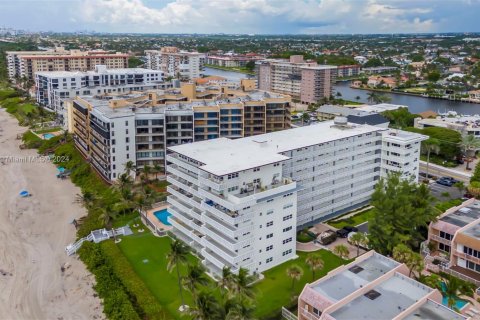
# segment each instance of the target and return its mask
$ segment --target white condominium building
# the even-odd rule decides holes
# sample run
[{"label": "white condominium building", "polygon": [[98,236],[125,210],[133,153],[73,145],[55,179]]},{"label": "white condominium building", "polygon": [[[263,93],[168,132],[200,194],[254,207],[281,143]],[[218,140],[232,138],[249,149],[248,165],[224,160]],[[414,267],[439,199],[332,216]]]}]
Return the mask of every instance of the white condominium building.
[{"label": "white condominium building", "polygon": [[202,262],[212,274],[221,274],[222,268],[226,266],[237,272],[240,267],[247,268],[250,272],[257,273],[262,272],[295,257],[297,197],[296,182],[282,176],[282,164],[289,158],[274,151],[263,141],[252,142],[246,139],[232,140],[222,138],[167,148],[171,153],[167,155],[168,182],[172,183],[167,188],[168,192],[169,212],[173,214],[169,221],[174,227],[173,231],[176,236],[188,244],[203,258]]},{"label": "white condominium building", "polygon": [[[337,216],[342,213],[368,203],[378,179],[388,172],[400,172],[405,178],[409,177],[418,178],[418,172],[420,141],[427,138],[419,134],[395,131],[393,136],[386,128],[348,123],[343,118],[303,127],[233,140],[222,141],[222,145],[229,145],[224,154],[218,153],[217,162],[227,161],[229,150],[238,149],[258,157],[268,154],[274,159],[277,154],[286,158],[281,162],[282,176],[297,182],[298,190],[296,227],[299,228]],[[209,144],[195,144],[183,145],[182,152],[191,148],[195,150],[209,149]],[[233,158],[235,165],[242,166],[243,157]],[[394,166],[389,157],[403,158]],[[228,188],[243,188],[243,182]],[[214,140],[209,143],[214,145],[218,140]],[[179,149],[169,148],[176,153]]]},{"label": "white condominium building", "polygon": [[407,179],[411,177],[416,181],[418,181],[419,173],[419,162],[421,142],[429,137],[422,135],[405,131],[392,129],[383,132],[382,147],[382,176],[385,177],[391,172],[402,172],[402,177]]},{"label": "white condominium building", "polygon": [[175,77],[186,80],[198,78],[202,77],[205,61],[205,54],[194,52],[181,51],[175,47],[165,47],[160,50],[146,50],[145,53],[147,60],[147,68],[151,69],[160,70],[164,72],[166,76]]},{"label": "white condominium building", "polygon": [[158,70],[152,70],[140,68],[131,68],[109,69],[103,65],[97,65],[94,70],[85,72],[79,71],[61,71],[37,72],[35,76],[36,94],[36,99],[38,103],[64,117],[64,100],[73,98],[79,96],[109,94],[121,94],[152,89],[162,89],[166,87],[163,81],[163,72]]}]

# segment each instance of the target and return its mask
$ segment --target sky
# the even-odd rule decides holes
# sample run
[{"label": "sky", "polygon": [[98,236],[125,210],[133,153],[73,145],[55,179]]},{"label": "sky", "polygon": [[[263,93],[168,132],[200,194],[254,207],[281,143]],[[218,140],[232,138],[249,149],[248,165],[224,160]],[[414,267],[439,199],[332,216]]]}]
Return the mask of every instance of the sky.
[{"label": "sky", "polygon": [[391,33],[468,32],[480,32],[480,0],[0,0],[0,26],[33,31],[45,31],[68,32],[87,30],[117,33],[131,32],[140,33],[218,33],[241,34],[318,34]]}]

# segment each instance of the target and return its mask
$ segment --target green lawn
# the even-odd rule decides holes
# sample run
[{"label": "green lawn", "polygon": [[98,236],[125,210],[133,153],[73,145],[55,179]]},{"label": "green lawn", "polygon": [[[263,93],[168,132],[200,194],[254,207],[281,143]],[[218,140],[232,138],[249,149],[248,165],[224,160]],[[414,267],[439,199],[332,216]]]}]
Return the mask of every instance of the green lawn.
[{"label": "green lawn", "polygon": [[[288,306],[296,303],[296,299],[292,302],[292,279],[287,276],[286,271],[290,266],[295,264],[299,266],[303,269],[304,273],[302,277],[295,285],[293,292],[295,297],[299,295],[306,283],[312,283],[312,274],[305,262],[305,258],[310,253],[301,252],[297,252],[298,258],[288,262],[269,270],[264,273],[265,278],[256,285],[257,290],[256,307],[256,317],[259,319],[280,319],[281,306]],[[324,269],[316,272],[316,279],[320,278],[330,271],[340,266],[349,262],[340,258],[329,251],[323,249],[314,253],[321,255],[324,262]]]},{"label": "green lawn", "polygon": [[[167,237],[159,238],[154,236],[150,233],[145,233],[124,237],[118,245],[140,277],[165,309],[176,319],[182,318],[177,310],[181,303],[180,300],[176,274],[166,272],[166,255],[169,250],[171,239]],[[299,294],[307,282],[312,282],[312,275],[304,261],[307,253],[298,252],[299,258],[285,263],[264,273],[265,278],[255,285],[257,289],[257,297],[255,303],[257,307],[257,319],[277,319],[282,306],[292,305],[291,279],[286,276],[286,269],[293,264],[297,264],[304,270],[304,274],[300,281],[296,283],[294,292],[295,296]],[[347,262],[326,250],[321,250],[317,252],[322,256],[325,263],[325,269],[316,273],[317,279],[331,270]],[[186,299],[186,303],[191,305],[192,301],[191,295],[184,290],[184,295]],[[188,257],[192,262],[196,260],[194,256]],[[186,269],[181,267],[182,274]]]},{"label": "green lawn", "polygon": [[[123,237],[123,239],[118,245],[129,261],[137,273],[158,300],[171,315],[176,319],[181,318],[178,308],[181,304],[176,274],[167,272],[166,268],[167,264],[166,257],[171,241],[170,237],[164,237],[160,238],[156,237],[149,232],[142,234],[136,234],[131,236]],[[191,295],[184,290],[184,295],[186,299],[186,303],[191,305],[192,301]],[[197,259],[193,256],[188,257],[192,262]],[[184,272],[185,268],[180,268]]]},{"label": "green lawn", "polygon": [[340,229],[346,226],[356,226],[363,223],[367,221],[371,218],[373,213],[371,208],[368,210],[364,211],[348,218],[332,221],[327,222],[329,225],[334,227],[338,229]]}]

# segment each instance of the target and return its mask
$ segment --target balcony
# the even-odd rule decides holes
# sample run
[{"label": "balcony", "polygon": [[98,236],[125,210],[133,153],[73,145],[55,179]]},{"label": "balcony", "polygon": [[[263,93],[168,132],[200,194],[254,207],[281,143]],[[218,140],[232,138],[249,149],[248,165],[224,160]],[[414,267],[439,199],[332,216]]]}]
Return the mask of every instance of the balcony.
[{"label": "balcony", "polygon": [[317,316],[314,314],[305,309],[300,309],[301,311],[301,316],[303,316],[299,319],[315,320],[319,320],[320,318],[320,316]]},{"label": "balcony", "polygon": [[443,244],[451,246],[451,240],[448,240],[437,235],[432,234],[431,236],[430,234],[430,239],[436,241],[440,243],[444,243]]},{"label": "balcony", "polygon": [[171,184],[176,186],[181,189],[193,195],[198,197],[198,191],[199,190],[195,189],[194,185],[189,185],[183,182],[179,179],[177,177],[177,179],[171,176],[167,176],[167,182],[171,183]]},{"label": "balcony", "polygon": [[195,200],[193,196],[189,195],[188,195],[182,190],[177,190],[171,186],[167,186],[167,192],[186,203],[192,206],[193,207],[198,207],[199,203]]},{"label": "balcony", "polygon": [[460,252],[456,250],[454,250],[454,255],[461,258],[468,260],[477,264],[480,264],[480,258],[475,257],[471,255],[467,254],[463,252]]},{"label": "balcony", "polygon": [[199,176],[199,183],[206,186],[211,188],[219,192],[222,191],[223,191],[226,189],[226,185],[225,185],[223,180],[216,178],[212,175],[209,175],[208,178],[206,177]]},{"label": "balcony", "polygon": [[174,198],[176,197],[172,195],[167,197],[167,202],[180,210],[188,216],[194,218],[198,220],[200,220],[200,213],[195,211],[195,207],[191,207],[188,203],[187,205],[183,203],[177,198]]},{"label": "balcony", "polygon": [[240,200],[234,201],[238,203],[240,201],[244,202],[249,200],[253,200],[265,198],[271,196],[275,194],[295,189],[297,183],[288,178],[282,178],[271,182],[271,184],[263,186],[259,188],[252,184],[252,186],[243,191],[245,192],[241,192],[235,195],[229,195],[229,197],[236,198]]},{"label": "balcony", "polygon": [[167,168],[167,172],[168,172],[189,182],[193,184],[197,184],[198,182],[196,177],[190,174],[188,174],[171,165],[168,165]]},{"label": "balcony", "polygon": [[198,174],[198,168],[186,162],[181,160],[177,157],[173,155],[167,155],[166,158],[167,161],[172,163],[176,165],[184,168],[196,174]]},{"label": "balcony", "polygon": [[233,266],[233,265],[228,262],[221,257],[217,255],[212,251],[205,248],[201,250],[201,255],[209,262],[213,264],[219,268],[221,270],[222,270],[224,266],[234,267]]},{"label": "balcony", "polygon": [[233,239],[234,238],[238,237],[247,232],[252,230],[254,226],[250,225],[244,225],[240,227],[236,227],[223,221],[219,219],[215,218],[216,216],[211,217],[203,213],[202,220],[214,228],[218,230],[227,236]]}]

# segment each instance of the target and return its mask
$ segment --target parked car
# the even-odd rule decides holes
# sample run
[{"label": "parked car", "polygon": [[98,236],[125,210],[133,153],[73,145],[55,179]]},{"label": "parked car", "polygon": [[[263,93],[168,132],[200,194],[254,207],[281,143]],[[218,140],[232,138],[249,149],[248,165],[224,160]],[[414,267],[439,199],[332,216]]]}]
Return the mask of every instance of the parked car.
[{"label": "parked car", "polygon": [[458,182],[459,182],[459,181],[451,177],[441,177],[441,179],[449,180],[450,181],[454,184]]},{"label": "parked car", "polygon": [[349,233],[351,233],[348,230],[344,229],[340,229],[336,231],[337,236],[343,238],[347,238]]},{"label": "parked car", "polygon": [[466,192],[463,196],[463,199],[469,199],[475,197],[473,195],[467,192],[467,194]]},{"label": "parked car", "polygon": [[443,177],[436,180],[436,183],[442,185],[450,187],[455,183],[453,182],[449,179],[445,179],[445,177]]},{"label": "parked car", "polygon": [[322,232],[318,238],[317,239],[321,245],[327,245],[333,242],[337,239],[337,234],[332,230],[327,230],[323,232]]},{"label": "parked car", "polygon": [[342,228],[346,230],[349,232],[358,232],[358,228],[353,226],[346,226]]}]

